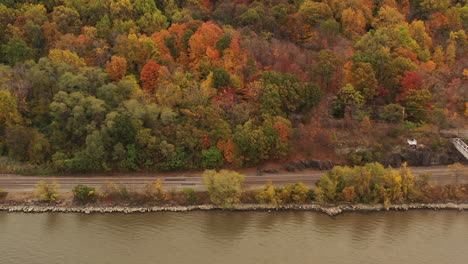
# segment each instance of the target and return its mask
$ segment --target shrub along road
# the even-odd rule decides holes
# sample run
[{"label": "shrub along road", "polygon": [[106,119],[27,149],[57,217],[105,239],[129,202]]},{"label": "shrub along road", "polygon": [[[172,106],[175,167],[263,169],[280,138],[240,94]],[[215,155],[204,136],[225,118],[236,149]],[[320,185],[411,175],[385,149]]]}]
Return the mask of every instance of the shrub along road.
[{"label": "shrub along road", "polygon": [[[98,188],[106,183],[111,182],[118,184],[123,184],[130,188],[139,189],[145,182],[159,179],[163,182],[163,187],[167,190],[180,190],[186,187],[196,190],[204,190],[203,178],[200,173],[186,176],[177,176],[177,174],[164,175],[160,174],[156,176],[149,174],[132,174],[113,176],[102,176],[98,175],[88,176],[28,176],[9,174],[0,174],[0,187],[7,191],[33,191],[37,182],[41,180],[51,181],[56,180],[61,186],[60,191],[64,192],[69,191],[77,184],[82,184],[92,186]],[[297,173],[282,173],[258,175],[250,174],[246,174],[244,185],[247,189],[257,189],[264,185],[267,181],[271,180],[274,185],[285,185],[290,183],[301,182],[311,187],[315,185],[315,182],[327,171],[309,170],[305,170]],[[439,184],[451,184],[455,183],[468,184],[468,169],[466,166],[455,173],[453,169],[445,167],[416,167],[410,168],[414,175],[431,174],[430,183]]]}]

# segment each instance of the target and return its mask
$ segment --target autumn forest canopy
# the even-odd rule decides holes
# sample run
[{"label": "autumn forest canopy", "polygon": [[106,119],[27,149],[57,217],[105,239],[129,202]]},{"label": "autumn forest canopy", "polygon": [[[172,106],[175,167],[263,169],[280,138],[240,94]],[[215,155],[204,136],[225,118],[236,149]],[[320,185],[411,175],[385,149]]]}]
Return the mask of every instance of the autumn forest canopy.
[{"label": "autumn forest canopy", "polygon": [[184,0],[0,0],[0,157],[60,172],[120,171],[159,171],[230,167],[251,167],[266,161],[287,159],[296,148],[294,140],[301,137],[296,128],[312,123],[321,118],[377,121],[391,124],[406,122],[414,124],[431,124],[443,129],[468,116],[466,83],[468,76],[467,49],[468,5],[466,0],[264,0],[258,1]]}]

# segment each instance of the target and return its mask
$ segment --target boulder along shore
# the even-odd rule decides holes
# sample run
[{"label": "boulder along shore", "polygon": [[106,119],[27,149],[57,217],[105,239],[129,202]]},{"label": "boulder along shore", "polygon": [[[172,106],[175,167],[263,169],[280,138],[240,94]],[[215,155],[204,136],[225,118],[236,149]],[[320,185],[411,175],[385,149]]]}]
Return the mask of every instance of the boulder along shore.
[{"label": "boulder along shore", "polygon": [[368,212],[391,211],[404,211],[420,209],[439,210],[454,210],[463,211],[468,209],[468,203],[458,203],[448,202],[446,203],[421,203],[397,204],[386,207],[382,204],[351,204],[331,206],[323,206],[316,204],[306,204],[302,205],[294,204],[278,205],[278,206],[267,204],[242,204],[238,205],[234,208],[229,209],[225,209],[212,205],[169,206],[121,206],[115,205],[111,206],[97,205],[70,206],[54,205],[41,205],[19,204],[14,205],[0,204],[0,211],[5,211],[11,213],[45,213],[49,212],[66,213],[82,213],[86,214],[99,213],[124,213],[128,214],[133,213],[162,212],[179,212],[216,210],[237,211],[283,211],[287,210],[312,211],[324,213],[330,216],[335,216],[347,212]]}]

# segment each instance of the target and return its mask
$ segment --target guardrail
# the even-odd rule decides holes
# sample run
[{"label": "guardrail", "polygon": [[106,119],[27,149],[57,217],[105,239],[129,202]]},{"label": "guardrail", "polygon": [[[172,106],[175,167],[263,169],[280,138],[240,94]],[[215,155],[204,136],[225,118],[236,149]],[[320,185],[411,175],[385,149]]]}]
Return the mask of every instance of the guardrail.
[{"label": "guardrail", "polygon": [[454,138],[453,137],[452,142],[457,150],[467,159],[468,159],[468,146],[464,141],[459,138]]}]

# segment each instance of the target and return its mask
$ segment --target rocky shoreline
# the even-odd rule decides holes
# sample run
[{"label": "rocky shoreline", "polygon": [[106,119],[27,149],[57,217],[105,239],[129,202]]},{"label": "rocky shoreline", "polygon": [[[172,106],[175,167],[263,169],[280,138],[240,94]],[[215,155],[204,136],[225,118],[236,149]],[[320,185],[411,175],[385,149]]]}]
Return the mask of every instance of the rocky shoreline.
[{"label": "rocky shoreline", "polygon": [[[292,204],[276,206],[268,204],[242,204],[228,210],[232,211],[283,211],[288,210],[311,211],[324,213],[330,216],[335,216],[347,212],[368,212],[391,211],[404,211],[420,209],[439,210],[456,210],[461,211],[468,210],[468,203],[455,203],[449,202],[447,203],[421,203],[401,204],[391,205],[386,207],[382,204],[363,204],[327,206],[321,206],[318,204],[308,204],[302,205]],[[212,205],[173,206],[144,206],[140,207],[126,206],[101,206],[97,205],[77,206],[45,205],[32,205],[28,204],[10,205],[0,204],[0,211],[5,211],[11,213],[45,213],[49,212],[66,213],[82,213],[86,214],[99,213],[103,214],[112,213],[123,213],[127,214],[134,213],[161,212],[178,212],[218,210],[223,209]]]}]

